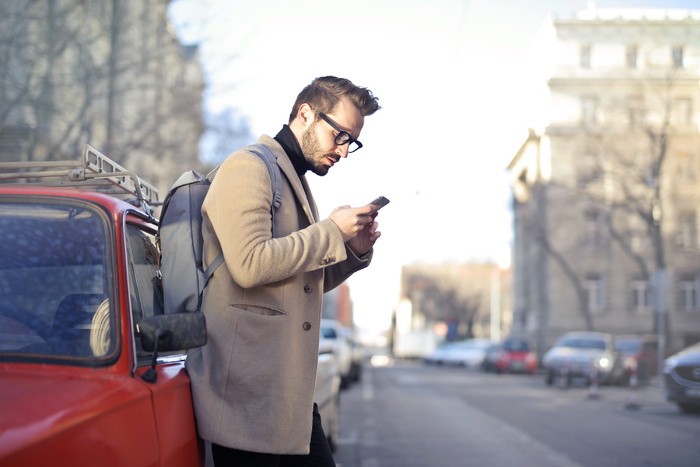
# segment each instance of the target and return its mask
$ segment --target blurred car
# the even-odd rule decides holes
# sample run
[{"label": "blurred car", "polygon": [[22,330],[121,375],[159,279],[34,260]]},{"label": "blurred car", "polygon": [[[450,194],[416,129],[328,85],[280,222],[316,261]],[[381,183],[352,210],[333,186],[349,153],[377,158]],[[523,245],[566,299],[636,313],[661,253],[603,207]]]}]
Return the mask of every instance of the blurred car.
[{"label": "blurred car", "polygon": [[482,370],[485,372],[496,372],[497,368],[498,356],[502,349],[502,342],[494,342],[489,346],[487,347],[484,359],[482,363]]},{"label": "blurred car", "polygon": [[653,335],[624,335],[615,337],[615,345],[618,351],[620,352],[624,370],[622,375],[623,383],[629,383],[631,374],[636,371],[638,380],[643,382],[648,380],[658,374],[658,366],[659,360],[658,355],[659,349],[657,336]]},{"label": "blurred car", "polygon": [[329,341],[332,345],[337,361],[339,374],[341,378],[341,387],[344,388],[348,387],[351,381],[351,373],[353,354],[352,346],[348,338],[348,334],[347,329],[338,320],[325,319],[321,319],[321,336]]},{"label": "blurred car", "polygon": [[491,343],[490,339],[465,339],[467,340],[454,341],[448,342],[440,346],[432,353],[423,360],[427,363],[432,363],[442,365],[464,366],[470,368],[478,368],[482,366],[486,355],[486,352]]},{"label": "blurred car", "polygon": [[536,373],[538,366],[538,362],[536,354],[532,351],[528,340],[523,338],[509,337],[500,342],[489,347],[487,351],[483,366],[484,371],[488,372],[503,373],[528,373],[532,374]]},{"label": "blurred car", "polygon": [[339,413],[340,391],[341,379],[338,370],[338,364],[334,350],[334,345],[332,341],[321,336],[319,343],[319,351],[318,364],[315,384],[314,401],[318,404],[319,412],[321,416],[325,433],[332,452],[336,451],[339,439],[340,423]]},{"label": "blurred car", "polygon": [[670,401],[675,402],[682,413],[700,413],[700,342],[684,349],[668,358],[664,362],[664,387],[666,398]]},{"label": "blurred car", "polygon": [[616,384],[622,380],[623,368],[620,352],[615,349],[613,336],[609,333],[580,331],[564,333],[544,355],[542,359],[543,366],[546,371],[545,381],[547,385],[552,385],[557,377],[567,377],[567,384],[571,383],[575,378],[584,379],[590,384],[595,371],[596,380],[598,384]]},{"label": "blurred car", "polygon": [[361,380],[363,363],[366,356],[364,346],[359,342],[357,340],[354,335],[349,335],[348,339],[351,346],[351,363],[349,375],[348,377],[351,382],[357,382]]}]

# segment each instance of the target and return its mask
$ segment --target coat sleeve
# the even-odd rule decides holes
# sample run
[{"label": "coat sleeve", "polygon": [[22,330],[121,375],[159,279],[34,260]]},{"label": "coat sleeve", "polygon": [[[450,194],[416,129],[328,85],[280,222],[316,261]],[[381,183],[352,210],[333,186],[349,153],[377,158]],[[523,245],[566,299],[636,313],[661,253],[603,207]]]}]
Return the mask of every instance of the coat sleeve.
[{"label": "coat sleeve", "polygon": [[325,272],[324,281],[324,293],[329,291],[338,286],[346,280],[353,274],[358,271],[365,268],[370,264],[373,254],[373,249],[361,257],[359,257],[346,245],[347,260],[328,267]]},{"label": "coat sleeve", "polygon": [[228,157],[218,170],[203,204],[204,222],[211,228],[223,252],[226,265],[238,285],[247,289],[283,280],[295,275],[344,262],[348,256],[340,231],[330,219],[309,225],[308,219],[298,209],[299,204],[289,189],[283,193],[282,204],[285,208],[277,211],[276,224],[278,238],[272,238],[270,209],[272,202],[272,190],[270,176],[264,163],[257,155],[241,150]]}]

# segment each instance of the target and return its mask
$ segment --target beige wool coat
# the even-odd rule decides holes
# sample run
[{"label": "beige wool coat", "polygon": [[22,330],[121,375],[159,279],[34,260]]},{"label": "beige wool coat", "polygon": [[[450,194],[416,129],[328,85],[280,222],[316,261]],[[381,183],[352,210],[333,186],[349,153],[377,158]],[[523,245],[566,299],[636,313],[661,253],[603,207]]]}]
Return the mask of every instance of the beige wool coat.
[{"label": "beige wool coat", "polygon": [[275,238],[271,238],[272,185],[268,171],[262,159],[243,148],[230,155],[219,168],[203,205],[204,260],[206,266],[223,250],[225,260],[205,288],[202,307],[207,321],[208,342],[205,346],[189,351],[186,367],[192,381],[193,399],[199,434],[203,439],[235,449],[278,454],[308,454],[311,435],[313,399],[316,372],[323,293],[337,286],[351,275],[369,264],[371,252],[361,259],[345,246],[339,228],[329,219],[319,221],[317,209],[305,178],[297,175],[286,153],[273,138],[262,136],[258,141],[272,150],[278,161],[284,183],[281,204],[275,215]]}]

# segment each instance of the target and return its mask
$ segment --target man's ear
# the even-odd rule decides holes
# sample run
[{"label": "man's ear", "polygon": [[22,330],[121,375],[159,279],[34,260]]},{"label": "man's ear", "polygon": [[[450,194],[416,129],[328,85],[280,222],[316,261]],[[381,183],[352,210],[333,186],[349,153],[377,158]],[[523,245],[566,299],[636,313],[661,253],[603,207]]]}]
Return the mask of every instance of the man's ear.
[{"label": "man's ear", "polygon": [[303,128],[307,128],[313,123],[315,118],[315,114],[308,103],[305,103],[300,106],[297,114],[297,118],[303,126]]}]

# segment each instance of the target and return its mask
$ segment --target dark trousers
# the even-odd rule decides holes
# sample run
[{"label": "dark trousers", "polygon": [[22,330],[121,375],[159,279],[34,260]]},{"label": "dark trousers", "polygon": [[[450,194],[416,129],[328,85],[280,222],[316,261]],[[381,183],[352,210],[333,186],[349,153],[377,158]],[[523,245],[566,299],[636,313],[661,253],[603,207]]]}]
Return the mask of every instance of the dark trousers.
[{"label": "dark trousers", "polygon": [[326,437],[322,427],[321,418],[316,404],[314,404],[313,413],[313,422],[310,446],[310,453],[306,455],[282,455],[258,453],[229,448],[212,443],[212,456],[216,467],[335,467],[335,463]]}]

